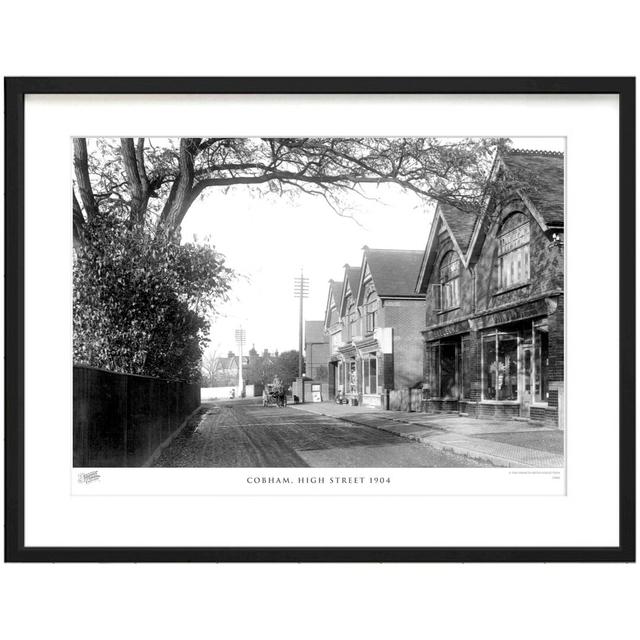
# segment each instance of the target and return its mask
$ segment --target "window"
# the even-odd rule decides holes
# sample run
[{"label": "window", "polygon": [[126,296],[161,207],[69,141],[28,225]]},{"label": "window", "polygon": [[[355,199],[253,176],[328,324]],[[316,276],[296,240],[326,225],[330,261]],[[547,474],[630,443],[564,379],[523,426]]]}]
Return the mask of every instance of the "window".
[{"label": "window", "polygon": [[530,274],[529,255],[530,227],[528,217],[522,213],[515,213],[507,218],[503,224],[498,236],[499,246],[499,289],[506,289],[529,281]]},{"label": "window", "polygon": [[485,334],[482,338],[482,396],[484,400],[506,400],[513,401],[518,399],[518,338],[516,333],[497,333]]},{"label": "window", "polygon": [[363,394],[375,394],[378,392],[377,371],[377,360],[375,355],[364,356],[362,363],[363,367]]},{"label": "window", "polygon": [[348,381],[346,385],[349,394],[357,394],[357,382],[356,363],[354,359],[349,362],[348,377]]},{"label": "window", "polygon": [[459,289],[460,275],[460,261],[457,255],[454,251],[449,251],[443,258],[440,265],[441,303],[441,308],[445,310],[458,307],[460,303]]},{"label": "window", "polygon": [[357,326],[356,328],[357,316],[355,306],[351,303],[348,310],[347,322],[348,324],[348,338],[351,339],[357,335]]},{"label": "window", "polygon": [[366,314],[366,333],[373,333],[376,327],[377,300],[374,292],[370,292],[367,298],[365,306]]}]

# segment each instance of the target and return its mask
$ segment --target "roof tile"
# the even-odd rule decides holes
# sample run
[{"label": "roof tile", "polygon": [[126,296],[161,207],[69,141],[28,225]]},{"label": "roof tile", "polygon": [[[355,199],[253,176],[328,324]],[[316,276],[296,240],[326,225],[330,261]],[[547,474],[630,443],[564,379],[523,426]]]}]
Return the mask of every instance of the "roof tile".
[{"label": "roof tile", "polygon": [[381,297],[397,296],[410,297],[421,297],[415,293],[415,285],[424,252],[420,250],[402,250],[370,249],[366,248],[365,255],[377,294]]}]

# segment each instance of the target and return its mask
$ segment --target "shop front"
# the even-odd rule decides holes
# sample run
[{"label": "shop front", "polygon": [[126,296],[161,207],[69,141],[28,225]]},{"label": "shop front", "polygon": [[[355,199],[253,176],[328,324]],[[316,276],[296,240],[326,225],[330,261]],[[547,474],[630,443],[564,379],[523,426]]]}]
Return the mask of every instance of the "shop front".
[{"label": "shop front", "polygon": [[337,370],[339,383],[338,390],[342,395],[348,399],[351,404],[355,404],[359,403],[359,359],[355,347],[351,344],[347,344],[338,348],[341,358]]},{"label": "shop front", "polygon": [[[539,304],[513,310],[512,314],[493,313],[424,332],[426,347],[427,374],[424,389],[424,411],[456,412],[477,417],[493,417],[522,418],[556,425],[558,409],[557,395],[553,397],[553,371],[562,367],[554,366],[551,347],[562,340],[562,332],[553,333],[555,317],[535,312],[547,311],[549,306],[544,300]],[[523,314],[529,317],[498,323],[496,321]]]},{"label": "shop front", "polygon": [[364,405],[376,407],[381,407],[381,395],[383,391],[384,382],[382,378],[382,368],[380,365],[383,355],[379,351],[378,341],[372,337],[356,343],[359,355],[358,361],[359,369],[359,388],[360,402]]}]

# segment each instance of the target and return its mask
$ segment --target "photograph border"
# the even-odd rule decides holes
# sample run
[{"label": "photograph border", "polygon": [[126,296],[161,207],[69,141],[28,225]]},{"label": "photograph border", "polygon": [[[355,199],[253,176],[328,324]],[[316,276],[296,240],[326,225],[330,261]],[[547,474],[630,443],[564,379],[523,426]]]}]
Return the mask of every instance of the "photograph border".
[{"label": "photograph border", "polygon": [[[232,77],[27,77],[5,79],[5,562],[635,562],[635,518],[635,312],[635,77]],[[25,547],[24,345],[25,331],[24,292],[25,236],[24,231],[25,123],[24,118],[25,96],[30,94],[390,94],[617,94],[619,99],[619,218],[620,222],[619,287],[620,294],[619,349],[619,403],[619,545],[608,547]]]}]

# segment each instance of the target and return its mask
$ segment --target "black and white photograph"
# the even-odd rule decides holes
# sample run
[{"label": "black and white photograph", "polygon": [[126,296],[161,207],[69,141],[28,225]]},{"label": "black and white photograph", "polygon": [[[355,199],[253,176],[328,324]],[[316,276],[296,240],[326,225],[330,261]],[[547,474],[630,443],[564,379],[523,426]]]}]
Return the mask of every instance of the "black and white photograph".
[{"label": "black and white photograph", "polygon": [[73,224],[73,462],[79,484],[93,484],[104,468],[446,468],[526,468],[565,470],[565,434],[574,427],[565,407],[565,166],[568,161],[564,137],[193,137],[140,135],[135,137],[76,137],[71,141]]}]

